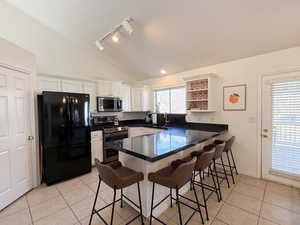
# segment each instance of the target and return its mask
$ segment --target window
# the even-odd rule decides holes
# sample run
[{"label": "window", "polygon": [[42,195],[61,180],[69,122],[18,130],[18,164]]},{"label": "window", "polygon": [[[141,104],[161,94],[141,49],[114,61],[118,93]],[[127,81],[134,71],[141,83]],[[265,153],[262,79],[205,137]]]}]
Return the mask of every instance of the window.
[{"label": "window", "polygon": [[272,86],[272,169],[298,175],[300,175],[300,81],[291,81],[293,82],[275,83]]},{"label": "window", "polygon": [[155,91],[154,95],[154,99],[155,111],[159,113],[170,113],[179,114],[186,113],[186,91],[184,87],[179,87],[181,88],[177,88],[167,89]]}]

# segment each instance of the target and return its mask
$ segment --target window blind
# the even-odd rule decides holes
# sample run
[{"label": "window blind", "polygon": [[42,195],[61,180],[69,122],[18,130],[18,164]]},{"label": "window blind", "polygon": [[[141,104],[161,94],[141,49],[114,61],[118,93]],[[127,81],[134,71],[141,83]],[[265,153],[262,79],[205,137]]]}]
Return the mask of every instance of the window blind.
[{"label": "window blind", "polygon": [[176,113],[180,114],[186,112],[186,91],[184,87],[179,87],[181,88],[174,88],[161,90],[155,91],[154,99],[155,111],[159,112],[160,113],[172,113],[176,114]]},{"label": "window blind", "polygon": [[276,83],[272,84],[272,169],[297,175],[300,175],[300,81],[293,81],[289,82]]}]

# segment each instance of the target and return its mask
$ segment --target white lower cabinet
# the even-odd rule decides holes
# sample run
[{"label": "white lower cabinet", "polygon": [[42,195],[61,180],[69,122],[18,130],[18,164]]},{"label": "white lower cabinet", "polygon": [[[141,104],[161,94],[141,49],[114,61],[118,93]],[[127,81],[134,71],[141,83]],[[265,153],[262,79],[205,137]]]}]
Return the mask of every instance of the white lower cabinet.
[{"label": "white lower cabinet", "polygon": [[92,131],[91,134],[91,144],[92,164],[94,167],[95,163],[95,158],[99,159],[101,163],[102,161],[103,163],[103,136],[102,131]]}]

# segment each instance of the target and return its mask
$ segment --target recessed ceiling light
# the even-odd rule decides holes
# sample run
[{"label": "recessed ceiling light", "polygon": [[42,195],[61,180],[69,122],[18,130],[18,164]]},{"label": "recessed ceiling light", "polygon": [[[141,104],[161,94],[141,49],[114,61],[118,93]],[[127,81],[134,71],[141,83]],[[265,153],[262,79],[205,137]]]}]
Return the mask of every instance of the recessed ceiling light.
[{"label": "recessed ceiling light", "polygon": [[161,74],[166,74],[168,72],[166,70],[162,69],[160,71]]},{"label": "recessed ceiling light", "polygon": [[120,42],[119,41],[119,37],[117,33],[114,33],[112,36],[112,41],[116,43]]}]

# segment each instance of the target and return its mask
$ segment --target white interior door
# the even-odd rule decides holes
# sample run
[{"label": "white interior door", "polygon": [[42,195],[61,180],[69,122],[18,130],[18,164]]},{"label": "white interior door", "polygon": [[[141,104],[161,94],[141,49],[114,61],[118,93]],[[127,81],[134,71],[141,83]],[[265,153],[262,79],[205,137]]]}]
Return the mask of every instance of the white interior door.
[{"label": "white interior door", "polygon": [[267,76],[263,78],[262,93],[262,174],[263,178],[290,185],[300,186],[300,72],[291,72],[272,76]]},{"label": "white interior door", "polygon": [[18,72],[0,67],[0,210],[25,193],[32,188],[31,157],[31,144],[28,138],[30,134],[29,99],[30,94],[29,87],[29,76]]}]

